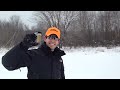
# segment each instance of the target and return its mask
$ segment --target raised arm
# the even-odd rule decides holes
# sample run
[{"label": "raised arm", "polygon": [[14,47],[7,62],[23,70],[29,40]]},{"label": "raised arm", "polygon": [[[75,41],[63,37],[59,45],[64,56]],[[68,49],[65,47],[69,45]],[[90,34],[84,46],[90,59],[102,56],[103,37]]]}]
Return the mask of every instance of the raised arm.
[{"label": "raised arm", "polygon": [[30,51],[28,49],[29,47],[37,45],[38,44],[34,42],[36,38],[37,37],[33,34],[29,34],[27,35],[26,35],[23,41],[19,44],[14,47],[5,54],[2,58],[2,63],[4,67],[8,70],[13,70],[21,68],[19,67],[24,67],[29,66],[31,62]]}]

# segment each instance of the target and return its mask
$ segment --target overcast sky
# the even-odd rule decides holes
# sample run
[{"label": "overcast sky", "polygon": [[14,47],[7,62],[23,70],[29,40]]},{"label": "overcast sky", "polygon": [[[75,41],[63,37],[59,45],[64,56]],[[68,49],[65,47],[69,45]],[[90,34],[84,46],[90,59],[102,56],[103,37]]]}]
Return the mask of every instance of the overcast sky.
[{"label": "overcast sky", "polygon": [[33,11],[0,11],[0,20],[9,20],[9,19],[12,15],[16,15],[20,16],[20,17],[24,24],[25,23],[27,25],[29,25],[29,27],[34,26],[36,24],[35,21],[33,21],[32,17],[33,19]]}]

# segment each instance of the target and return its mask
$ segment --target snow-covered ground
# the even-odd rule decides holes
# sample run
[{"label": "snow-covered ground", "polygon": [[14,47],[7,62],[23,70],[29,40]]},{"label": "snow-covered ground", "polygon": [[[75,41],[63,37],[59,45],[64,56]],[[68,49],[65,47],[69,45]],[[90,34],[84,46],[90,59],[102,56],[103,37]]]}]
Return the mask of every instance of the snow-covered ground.
[{"label": "snow-covered ground", "polygon": [[[79,48],[73,49],[65,48],[64,50],[66,53],[66,55],[62,57],[64,61],[65,73],[66,79],[120,79],[120,47],[115,47],[107,49],[108,48],[103,47],[91,48],[93,47],[88,47],[86,48]],[[9,71],[4,68],[0,62],[0,79],[27,79],[27,68],[22,68],[19,70]],[[0,61],[2,57],[8,50],[4,49],[0,49]]]}]

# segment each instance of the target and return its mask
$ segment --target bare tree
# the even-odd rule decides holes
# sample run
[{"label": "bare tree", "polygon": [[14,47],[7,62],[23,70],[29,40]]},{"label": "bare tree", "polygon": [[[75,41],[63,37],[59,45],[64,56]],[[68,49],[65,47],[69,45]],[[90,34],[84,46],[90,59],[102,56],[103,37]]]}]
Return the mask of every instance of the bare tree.
[{"label": "bare tree", "polygon": [[20,17],[15,15],[16,16],[11,16],[9,21],[1,21],[0,24],[0,42],[1,40],[0,45],[2,47],[12,47],[14,45],[18,44],[23,38],[25,34],[24,32],[27,28],[28,29],[26,25],[22,23],[22,20],[21,22]]},{"label": "bare tree", "polygon": [[82,45],[87,46],[85,45],[92,46],[97,46],[101,45],[106,46],[113,44],[117,44],[116,45],[120,44],[120,12],[118,11],[39,11],[34,15],[36,15],[36,19],[38,22],[37,30],[38,29],[39,31],[40,27],[45,33],[45,31],[48,27],[55,26],[59,28],[61,30],[62,34],[61,42],[62,42],[64,46],[78,46]]},{"label": "bare tree", "polygon": [[37,13],[36,11],[34,15],[37,17],[35,19],[39,22],[45,22],[46,24],[46,29],[49,27],[54,26],[60,29],[62,33],[61,43],[62,41],[64,44],[64,37],[65,39],[67,35],[67,31],[71,23],[76,17],[76,15],[77,15],[75,11],[37,11]]}]

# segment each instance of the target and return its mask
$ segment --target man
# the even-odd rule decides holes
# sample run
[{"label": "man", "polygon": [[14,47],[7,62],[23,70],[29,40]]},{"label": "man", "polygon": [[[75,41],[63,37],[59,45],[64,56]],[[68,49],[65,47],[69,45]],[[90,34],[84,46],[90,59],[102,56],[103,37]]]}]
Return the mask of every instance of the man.
[{"label": "man", "polygon": [[12,48],[12,49],[5,54],[2,58],[2,63],[5,68],[10,71],[18,69],[22,67],[27,67],[28,71],[27,75],[28,79],[65,79],[64,68],[63,60],[62,60],[61,56],[65,55],[65,52],[61,50],[57,47],[59,45],[60,41],[60,34],[61,34],[59,29],[55,27],[50,27],[45,34],[44,39],[44,41],[38,49],[35,49],[29,50],[30,47],[38,45],[39,44],[35,42],[36,38],[36,35],[34,34],[27,34],[21,43]]}]

